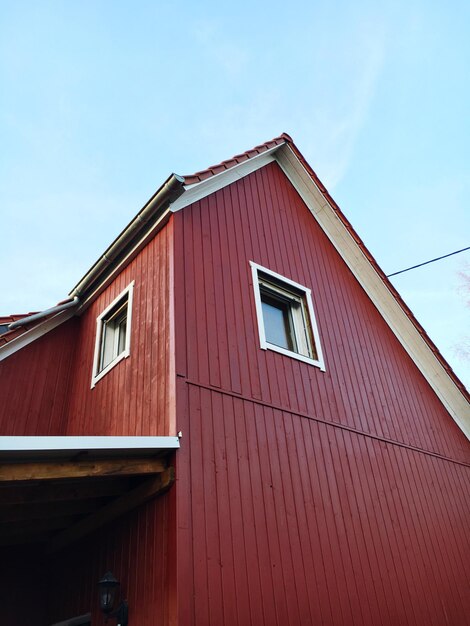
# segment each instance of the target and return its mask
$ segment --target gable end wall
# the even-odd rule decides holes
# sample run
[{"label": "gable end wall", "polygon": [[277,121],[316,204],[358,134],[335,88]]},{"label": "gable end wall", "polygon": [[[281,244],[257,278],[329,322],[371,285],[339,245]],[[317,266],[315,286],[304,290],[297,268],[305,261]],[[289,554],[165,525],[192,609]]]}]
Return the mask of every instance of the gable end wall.
[{"label": "gable end wall", "polygon": [[[177,456],[176,543],[178,590],[175,624],[215,624],[303,625],[312,623],[378,625],[447,623],[464,624],[468,613],[469,542],[467,528],[470,511],[470,452],[468,442],[363,290],[276,163],[272,163],[175,214],[175,307],[177,400],[177,429],[184,433]],[[326,367],[326,372],[278,353],[260,350],[250,267],[251,260],[311,289]]]}]

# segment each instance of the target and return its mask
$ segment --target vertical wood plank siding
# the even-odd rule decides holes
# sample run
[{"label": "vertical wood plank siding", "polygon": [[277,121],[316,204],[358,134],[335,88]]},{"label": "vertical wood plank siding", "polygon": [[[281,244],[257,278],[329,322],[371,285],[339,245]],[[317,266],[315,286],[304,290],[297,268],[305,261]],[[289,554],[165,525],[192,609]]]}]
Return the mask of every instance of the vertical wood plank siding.
[{"label": "vertical wood plank siding", "polygon": [[[470,611],[470,555],[468,529],[470,510],[470,449],[465,438],[360,287],[278,166],[273,163],[175,214],[175,309],[177,396],[177,429],[183,431],[182,447],[177,455],[177,510],[178,624],[191,625],[383,625],[467,624]],[[260,350],[249,260],[311,288],[327,372],[274,352]]]},{"label": "vertical wood plank siding", "polygon": [[[174,401],[169,383],[171,360],[169,356],[170,328],[169,312],[170,290],[170,264],[172,260],[171,248],[173,239],[172,226],[170,221],[81,316],[72,379],[67,425],[67,435],[124,435],[135,436],[176,434],[170,431],[170,404]],[[122,361],[112,369],[90,390],[95,341],[97,316],[134,280],[135,280],[132,315],[130,357]]]},{"label": "vertical wood plank siding", "polygon": [[[100,612],[97,582],[110,569],[121,583],[121,598],[128,599],[130,624],[145,626],[160,626],[168,623],[168,559],[172,557],[167,550],[168,520],[168,493],[150,502],[89,537],[52,558],[42,560],[43,576],[47,577],[47,611],[48,619],[37,626],[46,626],[81,614],[92,613],[92,624],[104,624],[104,618]],[[23,623],[17,625],[27,626]]]},{"label": "vertical wood plank siding", "polygon": [[195,385],[188,384],[189,419],[183,436],[190,450],[190,472],[186,475],[184,466],[188,459],[184,443],[178,457],[180,520],[179,558],[182,563],[179,624],[295,626],[314,624],[369,626],[407,624],[463,625],[468,623],[470,566],[468,523],[470,516],[470,467],[396,444],[390,444],[336,426]]},{"label": "vertical wood plank siding", "polygon": [[[170,305],[173,301],[171,274],[173,234],[171,221],[119,275],[116,279],[79,318],[72,319],[0,363],[0,435],[174,435],[174,384],[169,384],[172,362],[170,355]],[[8,568],[10,582],[2,588],[8,593],[6,612],[8,626],[43,626],[92,611],[92,624],[105,624],[98,608],[97,581],[109,568],[120,579],[124,596],[129,600],[131,623],[146,626],[169,624],[170,580],[174,582],[174,570],[170,579],[168,561],[175,558],[168,551],[170,493],[166,494],[141,507],[79,543],[64,550],[55,558],[45,558],[32,546],[26,551],[32,560],[21,565],[41,572],[41,593],[31,617],[26,607],[15,608],[14,604],[24,592],[25,579],[18,567]],[[90,389],[97,317],[133,279],[135,281],[132,316],[130,357],[120,363]],[[2,549],[2,557],[8,567],[7,553]],[[11,559],[20,558],[16,550]]]},{"label": "vertical wood plank siding", "polygon": [[[0,363],[0,435],[174,435],[174,390],[169,377],[174,378],[174,367],[170,354],[170,302],[173,298],[170,282],[173,237],[171,221],[154,238],[105,290],[79,318],[73,318]],[[91,384],[97,317],[133,280],[135,281],[132,316],[130,357],[120,362],[91,389]]]},{"label": "vertical wood plank siding", "polygon": [[68,399],[68,389],[75,348],[75,339],[79,322],[72,318],[52,331],[0,362],[0,436],[34,436],[61,435],[65,434]]},{"label": "vertical wood plank siding", "polygon": [[[177,341],[184,344],[177,353],[177,374],[202,384],[235,392],[241,395],[348,426],[358,430],[463,460],[470,460],[467,441],[340,257],[277,164],[273,163],[176,214],[175,255],[183,259],[176,266],[177,303],[176,308]],[[254,261],[311,289],[326,365],[326,372],[275,352],[260,349],[249,260]]]}]

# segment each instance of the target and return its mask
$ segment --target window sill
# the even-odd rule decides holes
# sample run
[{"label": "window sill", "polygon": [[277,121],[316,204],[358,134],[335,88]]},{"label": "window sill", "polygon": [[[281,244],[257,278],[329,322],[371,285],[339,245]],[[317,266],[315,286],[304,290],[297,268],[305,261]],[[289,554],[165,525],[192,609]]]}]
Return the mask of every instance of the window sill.
[{"label": "window sill", "polygon": [[92,380],[91,389],[93,389],[98,381],[100,380],[111,370],[120,362],[124,359],[129,357],[130,353],[129,351],[124,351],[110,363],[100,372],[95,376],[94,376]]},{"label": "window sill", "polygon": [[313,359],[300,354],[266,342],[265,345],[260,346],[264,350],[269,350],[274,351],[289,357],[300,361],[319,368],[320,370],[324,372],[326,371],[324,363],[318,360]]}]

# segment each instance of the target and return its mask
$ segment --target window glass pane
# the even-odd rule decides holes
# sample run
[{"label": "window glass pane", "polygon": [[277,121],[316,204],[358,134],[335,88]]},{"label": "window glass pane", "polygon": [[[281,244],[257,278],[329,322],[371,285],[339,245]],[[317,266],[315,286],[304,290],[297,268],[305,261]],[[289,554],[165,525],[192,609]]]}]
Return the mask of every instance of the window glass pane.
[{"label": "window glass pane", "polygon": [[114,330],[111,323],[105,323],[103,327],[102,352],[102,357],[100,367],[100,371],[109,365],[114,358],[113,354],[114,340]]},{"label": "window glass pane", "polygon": [[262,293],[261,295],[263,315],[266,339],[268,343],[290,350],[294,350],[294,343],[290,317],[290,308],[288,303],[281,301]]},{"label": "window glass pane", "polygon": [[[127,317],[124,317],[119,324],[118,331],[119,335],[118,344],[118,350],[117,355],[121,354],[125,349],[126,342],[127,322]],[[126,313],[127,316],[127,310]]]}]

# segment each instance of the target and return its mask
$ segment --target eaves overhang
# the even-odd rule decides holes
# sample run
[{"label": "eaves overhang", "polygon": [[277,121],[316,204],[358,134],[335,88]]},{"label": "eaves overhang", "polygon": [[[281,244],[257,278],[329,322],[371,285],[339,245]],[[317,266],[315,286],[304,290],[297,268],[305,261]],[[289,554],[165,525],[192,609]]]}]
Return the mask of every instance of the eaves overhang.
[{"label": "eaves overhang", "polygon": [[[414,362],[462,431],[470,438],[470,395],[386,276],[288,134],[284,133],[274,139],[212,167],[184,177],[172,174],[69,294],[81,298],[80,312],[142,248],[168,220],[170,215],[263,167],[275,160],[290,180],[321,227]],[[69,318],[70,314],[65,312],[44,322],[40,329],[33,328],[30,333],[16,338],[0,348],[0,360]]]},{"label": "eaves overhang", "polygon": [[184,191],[184,179],[176,174],[172,174],[155,193],[127,226],[116,238],[82,278],[69,293],[70,298],[77,296],[83,301],[102,284],[113,270],[125,257],[129,258],[132,253],[136,254],[165,222],[165,218],[169,215],[168,208]]},{"label": "eaves overhang", "polygon": [[66,321],[76,314],[80,314],[106,287],[114,278],[167,223],[171,214],[168,207],[184,192],[184,179],[173,173],[148,201],[135,217],[118,236],[70,292],[68,300],[73,300],[73,309],[63,310],[53,315],[47,315],[70,305],[65,305],[54,307],[48,311],[26,316],[14,316],[19,319],[24,318],[24,326],[9,331],[0,336],[0,361],[8,357]]},{"label": "eaves overhang", "polygon": [[466,389],[412,313],[340,209],[293,142],[288,142],[276,154],[276,159],[282,169],[294,186],[312,214],[399,341],[419,369],[454,420],[470,441],[470,397]]},{"label": "eaves overhang", "polygon": [[45,553],[56,552],[170,488],[175,478],[172,456],[179,447],[179,437],[0,437],[0,546],[30,545]]}]

